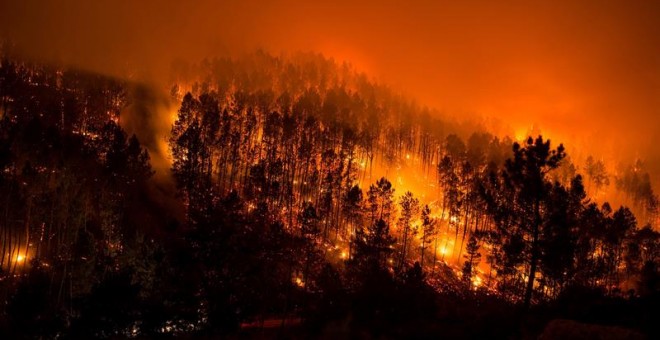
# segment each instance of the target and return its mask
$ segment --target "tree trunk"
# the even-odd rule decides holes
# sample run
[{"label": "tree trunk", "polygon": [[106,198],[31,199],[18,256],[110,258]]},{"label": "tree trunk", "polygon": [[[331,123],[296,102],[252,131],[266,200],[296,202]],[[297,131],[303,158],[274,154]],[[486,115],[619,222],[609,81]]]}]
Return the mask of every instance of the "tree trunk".
[{"label": "tree trunk", "polygon": [[532,246],[532,250],[530,266],[529,275],[526,286],[524,298],[524,309],[527,310],[529,309],[531,303],[531,299],[533,290],[533,286],[535,278],[537,263],[537,257],[536,242],[535,240]]},{"label": "tree trunk", "polygon": [[458,257],[457,255],[457,263],[460,264],[460,260],[462,253],[462,251],[468,227],[469,217],[469,205],[466,209],[464,217],[463,233],[460,245]]},{"label": "tree trunk", "polygon": [[424,263],[424,259],[426,244],[427,235],[426,230],[424,230],[422,235],[421,254],[420,261],[420,265],[423,273]]},{"label": "tree trunk", "polygon": [[435,238],[434,243],[433,261],[432,264],[432,274],[434,274],[436,265],[437,257],[437,241],[439,236]]},{"label": "tree trunk", "polygon": [[402,272],[405,262],[407,248],[409,227],[405,226],[403,232],[403,245],[400,262],[399,261],[399,265],[398,272]]},{"label": "tree trunk", "polygon": [[533,290],[534,281],[537,268],[537,264],[539,255],[539,246],[538,237],[540,225],[540,202],[537,200],[535,203],[535,222],[532,231],[531,257],[530,262],[530,267],[529,274],[526,286],[524,298],[524,309],[528,310],[530,306]]}]

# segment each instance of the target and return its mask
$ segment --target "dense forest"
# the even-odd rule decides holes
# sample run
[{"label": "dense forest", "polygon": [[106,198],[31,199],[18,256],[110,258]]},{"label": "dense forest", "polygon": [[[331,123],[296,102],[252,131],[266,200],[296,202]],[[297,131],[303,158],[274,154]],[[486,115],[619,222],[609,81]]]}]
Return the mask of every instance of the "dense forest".
[{"label": "dense forest", "polygon": [[[329,337],[377,337],[519,338],[539,336],[553,321],[565,319],[608,326],[629,336],[657,336],[660,246],[658,199],[642,160],[613,172],[595,155],[576,165],[561,145],[537,135],[516,141],[495,134],[476,124],[447,119],[345,65],[315,54],[276,56],[258,52],[239,58],[219,58],[194,64],[173,64],[169,97],[177,108],[174,116],[154,112],[159,119],[172,121],[171,129],[158,137],[167,151],[168,169],[152,167],[150,156],[163,150],[147,147],[123,128],[131,103],[140,99],[139,84],[65,67],[26,62],[5,52],[0,62],[0,291],[0,331],[12,338],[58,338],[194,336]],[[611,185],[623,207],[593,199]],[[177,187],[168,200],[159,197],[165,182]]]}]

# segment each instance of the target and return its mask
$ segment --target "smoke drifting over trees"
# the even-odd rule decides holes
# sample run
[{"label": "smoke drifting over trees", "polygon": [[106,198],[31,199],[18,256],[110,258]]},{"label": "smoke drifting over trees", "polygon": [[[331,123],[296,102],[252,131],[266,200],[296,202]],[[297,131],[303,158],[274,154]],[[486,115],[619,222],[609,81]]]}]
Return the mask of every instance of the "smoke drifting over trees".
[{"label": "smoke drifting over trees", "polygon": [[[660,174],[660,158],[652,136],[658,135],[658,95],[660,33],[657,23],[660,10],[655,2],[628,3],[624,2],[555,2],[541,5],[518,2],[506,4],[486,4],[479,1],[448,3],[441,1],[416,1],[409,5],[394,1],[363,2],[345,1],[239,1],[182,3],[178,1],[28,1],[2,2],[0,13],[0,33],[16,42],[27,56],[44,60],[59,60],[91,71],[163,84],[167,82],[168,71],[172,61],[180,59],[192,62],[215,56],[235,56],[261,48],[275,54],[285,51],[317,51],[341,61],[347,60],[386,83],[394,85],[425,104],[455,116],[466,116],[503,126],[505,130],[525,131],[534,124],[540,125],[546,135],[563,140],[571,147],[589,151],[579,155],[572,149],[573,157],[582,161],[590,154],[608,157],[614,168],[618,159],[610,155],[630,155],[624,162],[645,158],[652,173]],[[613,137],[594,145],[590,141],[604,135]]]}]

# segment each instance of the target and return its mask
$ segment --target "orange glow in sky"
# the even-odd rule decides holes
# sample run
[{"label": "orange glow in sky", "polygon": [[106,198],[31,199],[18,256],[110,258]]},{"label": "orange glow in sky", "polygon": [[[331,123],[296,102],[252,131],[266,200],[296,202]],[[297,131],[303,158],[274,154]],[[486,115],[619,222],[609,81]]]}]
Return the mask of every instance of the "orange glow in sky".
[{"label": "orange glow in sky", "polygon": [[660,174],[660,152],[654,139],[660,130],[660,1],[514,1],[505,3],[493,1],[345,1],[255,1],[82,1],[50,2],[26,0],[0,4],[0,35],[10,37],[24,53],[35,58],[58,60],[107,74],[124,75],[130,69],[131,77],[160,84],[166,82],[171,61],[178,58],[196,61],[216,55],[239,54],[261,48],[274,53],[294,51],[318,51],[339,61],[347,60],[373,77],[448,115],[485,122],[496,132],[519,135],[521,130],[536,124],[545,133],[581,149],[584,154],[615,155],[629,161],[638,157],[645,158],[650,171]]}]

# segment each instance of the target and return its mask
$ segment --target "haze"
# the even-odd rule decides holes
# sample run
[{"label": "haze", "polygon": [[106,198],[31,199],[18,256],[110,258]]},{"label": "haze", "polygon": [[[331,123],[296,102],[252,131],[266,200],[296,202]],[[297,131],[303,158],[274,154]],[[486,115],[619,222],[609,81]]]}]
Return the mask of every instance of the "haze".
[{"label": "haze", "polygon": [[585,149],[578,157],[591,153],[604,157],[618,157],[627,161],[640,157],[645,159],[654,174],[660,173],[660,156],[655,140],[660,128],[660,2],[550,1],[545,4],[532,6],[527,2],[510,2],[505,5],[488,1],[462,1],[458,4],[435,1],[272,1],[194,1],[30,1],[3,2],[0,6],[0,35],[11,39],[26,56],[41,60],[55,60],[105,74],[124,76],[155,84],[165,84],[171,62],[176,59],[194,61],[217,55],[234,55],[261,48],[274,53],[293,51],[317,51],[341,61],[347,60],[359,69],[428,105],[439,109],[450,115],[494,122],[513,132],[522,133],[535,124],[548,136]]}]

